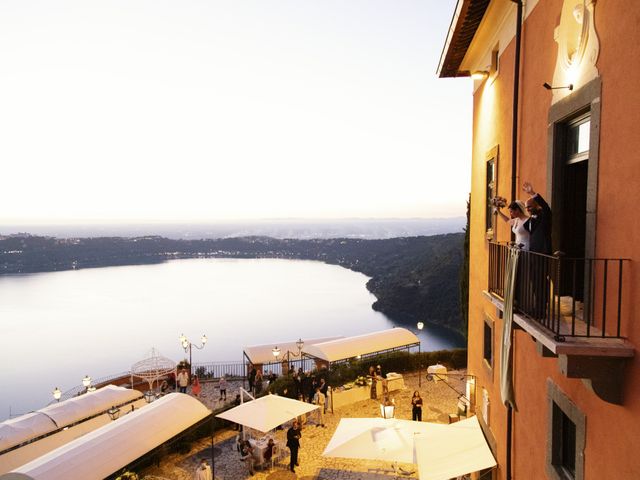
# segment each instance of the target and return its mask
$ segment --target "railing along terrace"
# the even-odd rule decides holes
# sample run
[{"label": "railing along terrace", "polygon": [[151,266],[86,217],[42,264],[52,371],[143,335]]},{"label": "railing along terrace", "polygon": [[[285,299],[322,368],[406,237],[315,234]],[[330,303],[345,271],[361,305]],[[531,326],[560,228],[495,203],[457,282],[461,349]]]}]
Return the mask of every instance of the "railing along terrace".
[{"label": "railing along terrace", "polygon": [[194,374],[195,374],[201,379],[217,379],[223,376],[230,378],[242,378],[246,376],[246,366],[241,360],[236,362],[216,362],[194,363],[192,369]]},{"label": "railing along terrace", "polygon": [[[567,337],[581,337],[622,338],[623,310],[623,298],[629,273],[629,259],[595,258],[570,258],[558,253],[551,256],[522,250],[519,255],[514,292],[514,311],[535,321],[553,333],[556,340],[562,341]],[[508,252],[510,247],[508,244],[491,242],[489,246],[489,292],[504,300]]]}]

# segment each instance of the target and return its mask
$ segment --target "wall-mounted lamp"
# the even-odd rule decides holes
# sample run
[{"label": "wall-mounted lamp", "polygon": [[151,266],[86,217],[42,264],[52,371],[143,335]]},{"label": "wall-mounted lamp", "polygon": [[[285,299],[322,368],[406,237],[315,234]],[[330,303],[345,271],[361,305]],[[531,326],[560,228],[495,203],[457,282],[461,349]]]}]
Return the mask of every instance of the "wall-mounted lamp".
[{"label": "wall-mounted lamp", "polygon": [[489,76],[489,73],[490,72],[482,70],[484,71],[477,70],[479,71],[474,71],[471,75],[472,79],[475,80],[483,80]]},{"label": "wall-mounted lamp", "polygon": [[549,83],[545,82],[543,85],[544,88],[548,90],[561,89],[567,89],[571,91],[573,90],[573,84],[570,84],[566,86],[559,86],[555,87],[550,85]]}]

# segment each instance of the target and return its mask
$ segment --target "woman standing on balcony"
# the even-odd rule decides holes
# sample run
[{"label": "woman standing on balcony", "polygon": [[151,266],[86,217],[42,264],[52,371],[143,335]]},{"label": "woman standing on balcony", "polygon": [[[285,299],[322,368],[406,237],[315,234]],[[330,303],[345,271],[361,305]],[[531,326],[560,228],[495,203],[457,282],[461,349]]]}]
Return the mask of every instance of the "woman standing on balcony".
[{"label": "woman standing on balcony", "polygon": [[524,202],[516,200],[509,204],[508,208],[509,212],[509,216],[502,213],[498,207],[494,207],[494,211],[506,222],[510,223],[512,231],[515,235],[515,244],[524,250],[529,250],[530,242],[530,233],[525,227],[525,223],[528,219]]}]

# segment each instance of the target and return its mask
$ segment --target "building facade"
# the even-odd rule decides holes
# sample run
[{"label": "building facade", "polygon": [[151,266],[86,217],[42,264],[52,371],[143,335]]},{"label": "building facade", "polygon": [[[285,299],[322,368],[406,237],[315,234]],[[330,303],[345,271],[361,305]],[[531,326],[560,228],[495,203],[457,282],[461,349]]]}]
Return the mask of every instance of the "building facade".
[{"label": "building facade", "polygon": [[[494,478],[553,479],[640,478],[640,400],[640,363],[634,349],[640,344],[640,324],[636,305],[640,295],[640,278],[637,261],[640,250],[640,222],[636,220],[635,198],[640,188],[640,136],[634,129],[640,122],[640,29],[640,2],[605,0],[458,0],[437,73],[442,77],[474,76],[470,251],[468,371],[476,377],[474,406],[499,465]],[[509,224],[493,212],[491,198],[526,199],[530,196],[520,188],[525,181],[550,204],[552,252],[519,251],[513,290],[506,275],[513,238]],[[506,407],[501,394],[502,377],[513,380],[514,408]]]}]

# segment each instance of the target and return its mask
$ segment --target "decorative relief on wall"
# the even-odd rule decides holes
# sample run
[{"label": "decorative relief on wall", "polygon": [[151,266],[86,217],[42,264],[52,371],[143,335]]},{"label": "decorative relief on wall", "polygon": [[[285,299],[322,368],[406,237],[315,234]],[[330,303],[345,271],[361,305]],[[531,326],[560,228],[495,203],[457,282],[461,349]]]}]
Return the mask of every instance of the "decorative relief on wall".
[{"label": "decorative relief on wall", "polygon": [[[554,31],[554,38],[558,46],[558,54],[553,79],[553,87],[572,85],[574,91],[599,75],[596,65],[599,53],[599,42],[595,28],[594,15],[596,0],[565,0],[562,9],[560,22]],[[552,103],[557,102],[572,92],[567,89],[555,89],[553,93]]]}]

